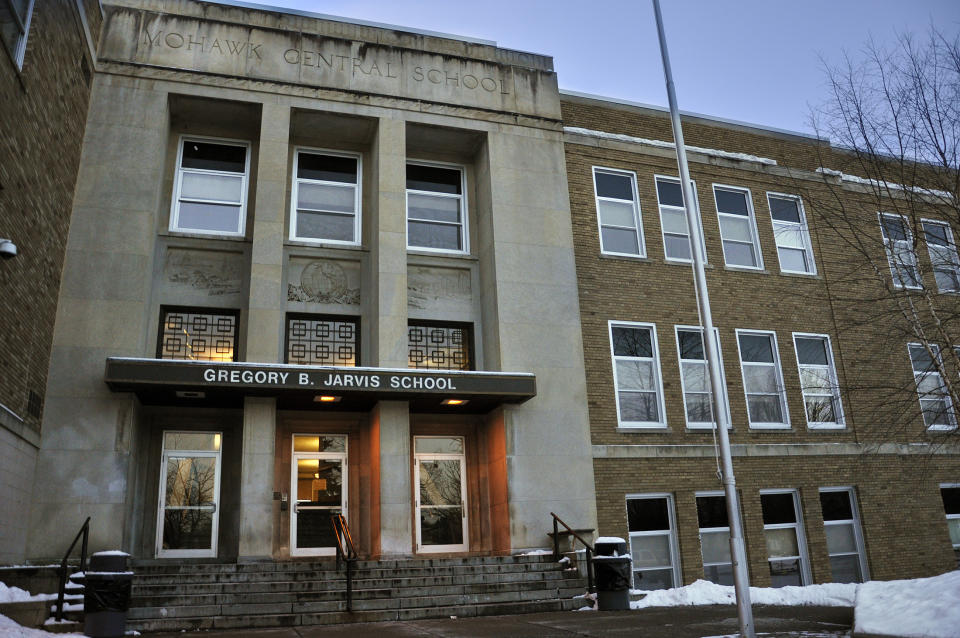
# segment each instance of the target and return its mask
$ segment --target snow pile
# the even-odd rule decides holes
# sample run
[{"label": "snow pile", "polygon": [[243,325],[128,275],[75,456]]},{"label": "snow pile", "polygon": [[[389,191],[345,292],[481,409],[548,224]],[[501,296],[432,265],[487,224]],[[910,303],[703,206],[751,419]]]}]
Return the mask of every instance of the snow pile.
[{"label": "snow pile", "polygon": [[24,602],[50,600],[58,598],[56,594],[40,594],[32,595],[28,591],[15,587],[8,586],[0,581],[0,603]]},{"label": "snow pile", "polygon": [[954,571],[933,578],[892,581],[874,581],[861,584],[857,594],[855,612],[855,633],[898,636],[904,638],[955,638],[960,630],[960,571]]},{"label": "snow pile", "polygon": [[84,638],[82,634],[71,633],[67,634],[54,634],[43,630],[27,628],[20,625],[6,616],[0,615],[0,638],[47,638],[51,637],[64,638]]},{"label": "snow pile", "polygon": [[[851,607],[854,603],[857,585],[829,583],[802,587],[762,588],[750,587],[752,604],[791,606],[834,606]],[[690,605],[735,604],[734,586],[724,586],[703,580],[698,580],[691,585],[673,589],[649,591],[643,599],[631,603],[631,608]]]},{"label": "snow pile", "polygon": [[519,556],[533,556],[552,555],[554,551],[546,549],[538,549],[534,550],[519,554]]},{"label": "snow pile", "polygon": [[[675,149],[675,144],[669,141],[641,138],[620,134],[611,133],[578,127],[564,127],[564,132],[572,134],[656,147],[661,148]],[[720,158],[752,162],[767,165],[777,165],[776,160],[748,154],[686,145],[687,151]]]}]

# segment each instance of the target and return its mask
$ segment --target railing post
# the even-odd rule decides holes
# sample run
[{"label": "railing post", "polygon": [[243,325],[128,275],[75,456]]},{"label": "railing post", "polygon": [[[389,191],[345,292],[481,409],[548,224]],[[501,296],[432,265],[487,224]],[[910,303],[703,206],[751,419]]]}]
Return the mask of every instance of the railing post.
[{"label": "railing post", "polygon": [[592,566],[591,561],[592,557],[592,553],[589,547],[585,547],[586,567],[587,572],[588,588],[588,592],[592,593],[594,592],[593,579]]},{"label": "railing post", "polygon": [[81,546],[81,553],[80,568],[81,572],[85,572],[87,568],[87,554],[88,546],[89,524],[90,518],[88,517],[84,524],[82,531],[83,534]]},{"label": "railing post", "polygon": [[58,594],[56,620],[58,623],[62,621],[64,600],[66,580],[66,574],[67,570],[66,559],[61,564]]},{"label": "railing post", "polygon": [[347,610],[348,612],[352,611],[352,575],[353,565],[354,561],[348,559],[347,564],[347,577],[346,588]]},{"label": "railing post", "polygon": [[553,521],[553,539],[554,559],[555,561],[559,560],[559,531],[557,519],[554,516]]}]

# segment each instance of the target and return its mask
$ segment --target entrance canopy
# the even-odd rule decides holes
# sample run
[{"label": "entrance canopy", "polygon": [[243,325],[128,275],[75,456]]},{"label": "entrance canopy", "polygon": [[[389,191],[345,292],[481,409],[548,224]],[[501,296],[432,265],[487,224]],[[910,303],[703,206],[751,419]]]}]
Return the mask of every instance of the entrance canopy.
[{"label": "entrance canopy", "polygon": [[112,391],[136,393],[141,402],[148,405],[178,405],[202,407],[242,407],[244,396],[277,396],[279,407],[289,409],[368,410],[378,401],[393,400],[411,401],[411,412],[484,413],[504,403],[522,403],[536,395],[536,379],[533,373],[516,373],[316,366],[109,357],[106,361],[105,381]]}]

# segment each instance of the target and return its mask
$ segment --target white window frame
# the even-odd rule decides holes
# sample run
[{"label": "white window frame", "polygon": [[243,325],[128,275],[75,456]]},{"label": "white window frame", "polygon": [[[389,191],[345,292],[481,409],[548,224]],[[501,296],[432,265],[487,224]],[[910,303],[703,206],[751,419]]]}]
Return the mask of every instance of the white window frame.
[{"label": "white window frame", "polygon": [[[778,346],[777,337],[775,331],[745,329],[736,329],[735,333],[744,391],[749,429],[790,429],[791,425],[787,398]],[[758,366],[772,366],[775,370],[778,390],[784,422],[753,422],[750,417],[749,395],[747,391],[747,382],[739,340],[740,334],[749,335],[757,335],[768,336],[772,338],[772,347],[774,359],[774,363],[754,362],[746,362],[747,365]],[[767,396],[771,396],[768,392]]]},{"label": "white window frame", "polygon": [[[921,409],[921,416],[923,420],[923,400],[939,400],[930,396],[941,396],[944,402],[949,424],[937,424],[927,425],[924,419],[924,425],[928,431],[951,431],[956,429],[957,423],[955,409],[939,371],[935,368],[931,371],[917,371],[910,351],[911,347],[924,348],[922,343],[908,343],[908,357],[916,386]],[[920,383],[923,378],[934,374],[933,380],[937,382],[940,395],[929,392],[921,392]],[[942,356],[939,346],[935,344],[928,344],[938,360]]]},{"label": "white window frame", "polygon": [[[891,273],[893,286],[897,289],[908,289],[917,290],[922,289],[922,279],[919,269],[917,256],[913,242],[913,231],[906,216],[890,213],[878,212],[878,220],[881,232],[881,236]],[[899,218],[902,222],[906,239],[900,240],[891,240],[886,237],[886,229],[883,221],[883,217],[892,218]],[[906,285],[901,273],[909,273],[911,269],[914,274],[917,285]],[[904,263],[898,264],[897,259],[904,254],[909,255],[912,260],[912,264]],[[898,244],[902,244],[900,253],[894,249]]]},{"label": "white window frame", "polygon": [[[630,429],[665,429],[667,425],[663,387],[663,380],[662,371],[659,359],[659,350],[655,323],[608,320],[608,334],[615,392],[614,394],[619,428]],[[618,359],[633,360],[642,360],[646,358],[618,356],[614,354],[613,327],[638,328],[645,328],[650,330],[651,336],[651,358],[656,378],[659,421],[624,421],[621,417],[619,394],[619,389],[616,364]]]},{"label": "white window frame", "polygon": [[[812,248],[812,243],[804,207],[801,197],[797,195],[768,191],[766,194],[769,212],[770,212],[778,260],[781,272],[786,273],[814,276],[818,274]],[[803,249],[810,269],[801,271],[784,268],[780,255],[780,245],[777,232],[778,225],[783,226],[788,226],[800,232],[804,245]],[[796,201],[800,222],[796,223],[778,220],[773,217],[771,198],[775,198]],[[788,246],[787,249],[797,250],[796,248]]]},{"label": "white window frame", "polygon": [[[960,293],[960,256],[959,258],[952,228],[948,222],[923,218],[921,222],[921,228],[924,232],[924,238],[926,242],[937,289],[940,293]],[[935,255],[935,251],[928,239],[926,229],[926,225],[933,225],[945,228],[948,243],[947,247],[941,247],[945,253],[948,249],[952,254],[945,266],[943,258]],[[958,282],[958,286],[954,288],[942,288],[937,275],[938,266],[940,270],[952,270],[953,279]]]},{"label": "white window frame", "polygon": [[[322,245],[361,246],[362,210],[362,154],[336,150],[307,147],[295,147],[292,177],[292,187],[291,192],[289,240]],[[354,159],[357,167],[356,180],[354,186],[354,239],[350,241],[310,237],[301,237],[296,234],[297,223],[299,186],[301,182],[342,188],[347,187],[347,183],[303,178],[298,177],[299,158],[301,153],[312,155],[322,155]],[[334,213],[342,215],[346,216],[342,213]]]},{"label": "white window frame", "polygon": [[[799,498],[798,489],[764,489],[759,491],[760,495],[790,494],[792,497],[795,516],[795,523],[763,524],[764,531],[780,529],[795,529],[799,555],[795,557],[777,557],[781,558],[799,558],[800,564],[801,587],[812,583],[812,578],[806,540],[804,530],[801,502]],[[765,553],[767,553],[767,562],[769,566],[770,557],[766,549],[766,537],[765,540]],[[763,520],[762,503],[761,501],[761,521]]]},{"label": "white window frame", "polygon": [[[181,135],[178,139],[174,183],[174,189],[168,229],[171,233],[228,237],[245,237],[250,165],[251,145],[249,141],[234,139],[209,137],[192,135]],[[245,150],[244,171],[242,175],[237,231],[217,231],[179,227],[179,217],[181,198],[181,184],[185,173],[192,173],[212,175],[221,175],[235,177],[239,174],[232,172],[190,168],[185,170],[182,166],[183,152],[185,143],[192,141],[230,146],[242,146]],[[235,205],[237,203],[218,200],[201,200],[205,203]]]},{"label": "white window frame", "polygon": [[[598,230],[598,234],[602,254],[624,257],[645,258],[646,252],[642,220],[642,216],[637,184],[637,178],[634,171],[597,166],[592,166],[592,174]],[[639,253],[624,253],[605,249],[603,242],[603,226],[600,213],[600,201],[607,201],[619,203],[628,203],[627,200],[608,197],[602,197],[598,195],[596,177],[598,172],[624,176],[630,179],[633,196],[633,201],[628,202],[632,205],[635,225],[633,229],[637,236]],[[627,227],[619,226],[608,226],[626,231]]]},{"label": "white window frame", "polygon": [[[664,249],[664,256],[666,261],[678,263],[691,263],[693,258],[687,259],[671,257],[667,254],[666,230],[664,230],[663,215],[664,209],[683,213],[686,220],[686,208],[672,205],[662,204],[659,199],[658,181],[663,181],[680,185],[681,181],[678,177],[654,174],[654,187],[656,192],[661,225],[661,232]],[[708,264],[698,195],[695,181],[691,180],[690,185],[694,196],[695,218],[699,226],[700,249],[702,262]],[[688,224],[687,238],[691,245],[691,252],[693,243],[690,237],[690,229]],[[680,192],[683,196],[683,188]],[[676,233],[669,233],[675,236]]]},{"label": "white window frame", "polygon": [[[860,519],[859,508],[854,488],[846,486],[838,487],[823,487],[819,489],[819,493],[830,492],[842,492],[847,493],[853,518],[846,520],[824,521],[824,527],[846,525],[851,525],[853,530],[858,561],[863,582],[870,580]],[[848,552],[844,553],[830,554],[828,549],[828,560],[834,556],[849,556],[855,554]]]},{"label": "white window frame", "polygon": [[[715,207],[718,217],[718,223],[721,239],[721,246],[724,258],[724,264],[726,268],[758,271],[764,270],[764,263],[759,238],[751,190],[745,187],[714,183],[712,185]],[[748,221],[751,233],[752,243],[756,256],[757,266],[748,266],[728,263],[724,242],[729,241],[736,243],[745,244],[742,240],[728,240],[723,235],[723,226],[722,221],[724,217],[742,218],[742,216],[719,211],[716,194],[718,188],[723,190],[738,191],[744,194],[748,212]]]},{"label": "white window frame", "polygon": [[[942,483],[938,486],[940,490],[947,489],[960,489],[960,483]],[[960,513],[953,514],[945,512],[945,503],[944,508],[946,519],[948,523],[948,534],[949,532],[949,521],[956,520],[960,521]],[[960,568],[960,543],[955,544],[951,542],[951,543],[958,561],[957,567]],[[942,501],[942,494],[941,496],[941,503]]]},{"label": "white window frame", "polygon": [[[845,420],[839,387],[839,383],[832,349],[832,345],[829,335],[813,333],[793,332],[792,337],[800,381],[804,415],[808,429],[846,429]],[[820,369],[826,369],[832,388],[832,397],[835,404],[835,410],[836,422],[810,422],[806,407],[807,392],[803,390],[803,368]],[[828,362],[826,366],[800,363],[796,341],[798,337],[806,339],[817,339],[825,341],[825,349]],[[823,394],[812,394],[809,396],[827,396]]]},{"label": "white window frame", "polygon": [[17,26],[19,33],[15,44],[11,47],[5,46],[17,70],[22,71],[25,58],[26,49],[32,18],[34,7],[34,0],[29,0],[26,9],[26,14],[23,20],[8,0],[0,0],[0,3],[6,3],[9,12]]},{"label": "white window frame", "polygon": [[[411,165],[426,166],[457,170],[460,174],[460,181],[461,193],[457,194],[428,191],[405,188],[405,222],[404,231],[406,239],[407,251],[454,255],[466,255],[470,253],[470,241],[468,205],[467,176],[466,166],[460,164],[407,159],[404,165],[404,180],[406,184],[406,166]],[[415,194],[436,197],[451,198],[460,200],[461,219],[460,224],[455,224],[451,222],[430,222],[446,225],[461,225],[462,248],[456,250],[452,249],[415,246],[409,245],[409,194]]]},{"label": "white window frame", "polygon": [[[645,493],[641,494],[625,494],[625,508],[628,513],[627,500],[643,500],[666,499],[668,518],[670,527],[667,531],[661,530],[630,532],[629,527],[629,514],[627,514],[627,527],[630,556],[633,557],[633,539],[642,537],[667,536],[668,540],[673,578],[673,587],[678,587],[682,585],[680,569],[680,557],[677,536],[678,536],[673,495],[669,493]],[[636,569],[631,564],[631,588],[637,588],[634,578],[635,571],[665,570],[667,566],[640,569]]]},{"label": "white window frame", "polygon": [[[704,569],[704,579],[709,580],[706,576],[706,568],[718,566],[729,565],[733,573],[733,557],[730,553],[731,562],[713,562],[707,563],[703,558],[703,547],[702,536],[704,532],[711,533],[726,532],[728,536],[728,541],[731,533],[731,528],[729,525],[724,527],[700,527],[699,514],[698,517],[698,539],[700,543],[701,553],[701,562]],[[694,494],[695,499],[694,502],[696,508],[696,498],[719,497],[724,500],[724,505],[726,505],[726,494],[722,491],[699,491]],[[729,541],[728,543],[728,552],[729,550]]]},{"label": "white window frame", "polygon": [[[707,370],[707,378],[708,388],[710,381],[709,377],[710,367],[706,358],[706,347],[703,341],[703,326],[681,325],[675,325],[674,328],[683,401],[683,409],[685,422],[688,429],[716,429],[716,421],[710,422],[692,422],[687,418],[686,403],[687,390],[685,384],[684,363],[695,363],[699,360],[683,359],[680,347],[679,331],[699,332],[704,350],[704,358],[702,362]],[[714,331],[714,338],[720,360],[719,365],[721,377],[720,381],[724,396],[724,401],[726,409],[726,418],[728,430],[732,428],[732,421],[729,410],[729,398],[727,394],[727,385],[723,363],[719,335],[719,331],[715,326]],[[708,394],[711,399],[711,409],[713,409],[712,387]]]}]

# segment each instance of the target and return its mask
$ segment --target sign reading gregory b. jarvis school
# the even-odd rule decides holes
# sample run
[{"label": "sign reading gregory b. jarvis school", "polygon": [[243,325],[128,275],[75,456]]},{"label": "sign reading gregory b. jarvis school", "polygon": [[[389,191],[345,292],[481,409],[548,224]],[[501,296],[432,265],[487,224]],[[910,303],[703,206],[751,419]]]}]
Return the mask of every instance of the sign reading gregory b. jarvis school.
[{"label": "sign reading gregory b. jarvis school", "polygon": [[434,394],[464,398],[475,396],[497,396],[507,400],[523,401],[536,394],[535,375],[527,373],[473,372],[400,369],[327,367],[292,365],[166,360],[111,357],[107,359],[105,381],[114,389],[132,389],[162,386],[201,390],[205,388],[230,389],[262,392],[272,390],[282,393],[291,392],[368,393],[398,398]]}]

